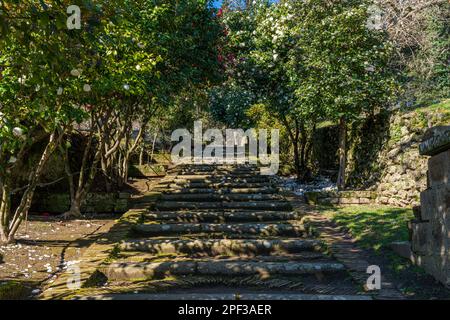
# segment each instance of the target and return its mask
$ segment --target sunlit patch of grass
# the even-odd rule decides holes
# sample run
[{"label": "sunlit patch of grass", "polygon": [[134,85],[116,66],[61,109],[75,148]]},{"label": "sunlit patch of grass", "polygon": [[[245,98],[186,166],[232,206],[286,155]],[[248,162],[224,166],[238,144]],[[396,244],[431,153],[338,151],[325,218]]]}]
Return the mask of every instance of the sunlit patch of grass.
[{"label": "sunlit patch of grass", "polygon": [[406,241],[409,237],[407,223],[413,216],[412,210],[407,208],[398,208],[379,206],[338,206],[334,207],[321,207],[321,211],[332,219],[335,223],[348,229],[349,233],[355,238],[362,247],[372,249],[377,253],[384,247],[395,241]]}]

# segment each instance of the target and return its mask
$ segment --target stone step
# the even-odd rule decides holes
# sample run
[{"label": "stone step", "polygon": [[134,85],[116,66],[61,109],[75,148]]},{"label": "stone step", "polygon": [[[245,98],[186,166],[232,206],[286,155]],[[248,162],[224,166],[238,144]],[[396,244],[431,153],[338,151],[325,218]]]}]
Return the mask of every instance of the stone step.
[{"label": "stone step", "polygon": [[179,222],[255,222],[265,222],[276,221],[297,220],[302,218],[303,214],[296,212],[272,211],[180,211],[182,212],[173,211],[171,212],[151,212],[146,214],[145,217],[147,220],[154,221]]},{"label": "stone step", "polygon": [[178,240],[136,239],[124,241],[119,245],[119,249],[123,251],[132,251],[147,252],[155,254],[192,254],[199,253],[212,256],[223,255],[248,255],[263,254],[286,253],[296,253],[306,251],[319,251],[322,246],[322,242],[315,240],[281,240],[275,239],[271,240],[249,239],[212,239],[190,240]]},{"label": "stone step", "polygon": [[321,262],[242,262],[238,261],[234,262],[220,261],[213,260],[207,261],[200,261],[193,260],[189,261],[162,262],[148,263],[112,263],[103,271],[109,280],[149,279],[158,278],[171,275],[181,275],[185,276],[189,275],[238,276],[260,275],[262,277],[269,277],[276,274],[280,275],[291,275],[320,274],[340,272],[345,271],[345,266],[339,263]]},{"label": "stone step", "polygon": [[265,183],[270,182],[270,178],[266,176],[253,176],[243,177],[221,176],[213,176],[209,177],[193,176],[184,176],[182,177],[178,176],[173,179],[173,183],[192,183],[194,182],[213,183],[236,182],[241,183]]},{"label": "stone step", "polygon": [[255,170],[259,168],[255,165],[247,164],[232,164],[234,165],[228,164],[184,164],[176,166],[172,169],[175,171],[181,171],[186,170],[197,171],[206,170],[204,171],[225,170]]},{"label": "stone step", "polygon": [[[224,256],[215,256],[214,258],[219,261],[224,261],[233,262],[237,261],[256,262],[279,262],[306,261],[310,262],[313,261],[330,262],[330,258],[322,253],[313,251],[304,251],[299,253],[291,254],[286,253],[270,255],[256,255]],[[142,252],[124,251],[119,253],[120,262],[125,260],[131,262],[153,262],[157,261],[160,262],[165,260],[170,261],[183,261],[190,260],[194,258],[198,261],[208,261],[204,259],[210,257],[200,254],[196,254],[188,255],[184,254],[180,255],[173,254],[161,255],[155,255],[150,253]]]},{"label": "stone step", "polygon": [[233,171],[225,172],[227,171],[197,172],[179,172],[175,175],[179,178],[184,179],[203,179],[224,178],[228,178],[230,179],[238,177],[239,178],[249,178],[256,177],[267,178],[269,177],[260,175],[260,170],[256,171],[243,171],[237,172]]},{"label": "stone step", "polygon": [[247,202],[197,202],[175,201],[161,201],[156,204],[154,208],[160,211],[193,210],[200,209],[198,210],[213,209],[245,209],[260,210],[283,211],[289,211],[293,209],[290,203],[285,201],[269,201]]},{"label": "stone step", "polygon": [[274,201],[283,199],[279,195],[263,194],[164,194],[161,196],[161,200],[170,201],[181,201],[188,202],[192,201],[203,202],[201,201],[208,202],[233,201]]},{"label": "stone step", "polygon": [[228,169],[219,169],[217,170],[188,170],[174,171],[170,173],[178,175],[182,176],[185,175],[196,175],[194,176],[201,175],[260,175],[261,170],[257,169],[242,169],[236,170]]},{"label": "stone step", "polygon": [[183,188],[174,190],[166,188],[165,190],[160,190],[164,193],[171,194],[220,194],[218,195],[227,194],[273,194],[279,191],[277,188],[265,187],[259,188],[233,188],[225,189],[203,188]]},{"label": "stone step", "polygon": [[242,234],[266,236],[301,236],[305,234],[305,227],[299,223],[295,224],[291,223],[247,223],[225,224],[197,223],[182,223],[180,224],[140,224],[133,226],[133,231],[141,236],[153,236],[169,234],[203,233],[219,233],[236,235],[237,234]]},{"label": "stone step", "polygon": [[219,182],[215,183],[205,182],[193,182],[189,183],[185,182],[183,183],[174,183],[160,184],[159,187],[162,188],[168,188],[176,190],[189,188],[190,189],[206,189],[204,188],[210,189],[239,188],[265,188],[275,186],[271,183],[263,182],[256,183],[238,182]]},{"label": "stone step", "polygon": [[372,297],[367,295],[333,295],[313,294],[291,293],[293,292],[273,293],[268,292],[266,293],[219,293],[160,293],[156,294],[152,293],[116,294],[109,294],[75,298],[81,300],[144,300],[175,301],[192,301],[197,300],[201,301],[214,300],[245,300],[259,301],[270,300],[282,300],[305,301],[332,301],[336,300],[341,301],[361,301],[372,300]]}]

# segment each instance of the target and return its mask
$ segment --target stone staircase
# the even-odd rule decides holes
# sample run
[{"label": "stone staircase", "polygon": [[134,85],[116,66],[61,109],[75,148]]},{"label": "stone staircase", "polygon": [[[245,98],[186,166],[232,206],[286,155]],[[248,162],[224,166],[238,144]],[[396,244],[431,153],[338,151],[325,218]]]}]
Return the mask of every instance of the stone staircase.
[{"label": "stone staircase", "polygon": [[[134,224],[130,236],[119,244],[113,261],[101,270],[106,277],[110,288],[121,287],[120,295],[110,294],[101,298],[132,299],[177,299],[181,296],[194,299],[217,299],[241,295],[247,296],[251,299],[303,299],[307,300],[340,299],[367,299],[371,297],[359,294],[360,289],[350,278],[343,265],[327,255],[325,246],[310,235],[301,222],[302,213],[294,211],[292,207],[269,177],[260,175],[257,167],[249,165],[182,165],[174,168],[156,188],[162,195],[138,223]],[[162,293],[146,292],[146,284],[150,285],[158,281],[167,283]],[[128,295],[123,294],[123,287],[136,287],[137,283],[139,288]]]}]

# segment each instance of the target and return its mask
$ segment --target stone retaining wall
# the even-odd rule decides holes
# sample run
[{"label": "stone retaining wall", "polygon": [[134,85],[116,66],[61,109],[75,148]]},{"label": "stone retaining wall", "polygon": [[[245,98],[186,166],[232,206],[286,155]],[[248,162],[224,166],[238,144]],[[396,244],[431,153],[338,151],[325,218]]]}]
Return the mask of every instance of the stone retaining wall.
[{"label": "stone retaining wall", "polygon": [[[86,198],[86,199],[81,208],[81,213],[123,213],[127,211],[129,207],[130,193],[89,193]],[[43,193],[41,194],[36,194],[33,200],[32,206],[30,211],[33,212],[62,213],[67,212],[70,207],[70,194],[65,194]]]},{"label": "stone retaining wall", "polygon": [[164,176],[166,172],[166,166],[162,165],[131,165],[129,169],[129,177],[143,178],[148,177],[157,177]]},{"label": "stone retaining wall", "polygon": [[427,189],[420,194],[421,204],[420,210],[415,210],[415,219],[411,222],[413,262],[422,267],[439,281],[450,288],[450,126],[434,128],[427,133],[425,139],[420,148],[421,154],[431,156],[428,161]]}]

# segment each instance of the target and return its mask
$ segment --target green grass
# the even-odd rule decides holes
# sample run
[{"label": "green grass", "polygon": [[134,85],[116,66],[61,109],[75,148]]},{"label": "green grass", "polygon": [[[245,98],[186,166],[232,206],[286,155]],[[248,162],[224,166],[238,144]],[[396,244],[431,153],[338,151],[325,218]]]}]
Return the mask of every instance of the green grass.
[{"label": "green grass", "polygon": [[444,113],[450,113],[450,99],[447,99],[435,104],[434,104],[424,107],[419,108],[420,110],[425,111],[436,111]]},{"label": "green grass", "polygon": [[361,247],[373,249],[376,253],[383,247],[388,247],[391,242],[398,241],[408,241],[408,233],[407,223],[413,216],[412,209],[386,207],[380,206],[345,206],[343,207],[323,207],[320,209],[338,225],[346,227],[350,233],[358,242]]}]

